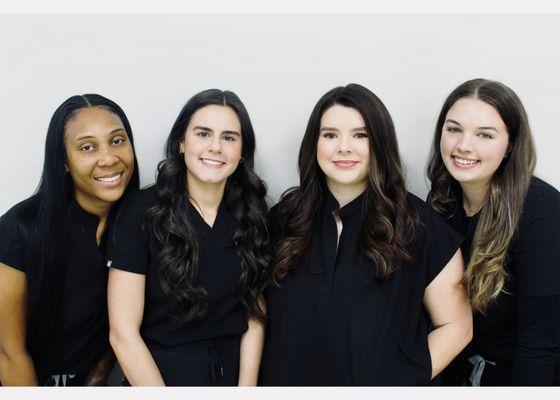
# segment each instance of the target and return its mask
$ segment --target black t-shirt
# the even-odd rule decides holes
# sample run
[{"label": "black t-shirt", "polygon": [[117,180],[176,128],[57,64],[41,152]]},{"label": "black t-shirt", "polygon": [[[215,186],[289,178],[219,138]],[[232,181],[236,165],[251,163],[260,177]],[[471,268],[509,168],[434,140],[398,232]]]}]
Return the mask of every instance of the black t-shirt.
[{"label": "black t-shirt", "polygon": [[[342,208],[327,189],[325,199],[315,220],[309,251],[295,260],[290,273],[280,282],[280,287],[271,286],[267,290],[268,325],[260,380],[265,385],[428,385],[431,375],[431,362],[427,339],[430,326],[429,317],[423,305],[424,290],[444,267],[458,249],[461,239],[446,225],[445,221],[414,195],[408,194],[419,212],[420,221],[409,249],[414,259],[413,265],[402,265],[385,281],[374,280],[374,265],[363,257],[358,248],[363,218],[362,212],[363,194]],[[278,205],[270,211],[275,244],[283,237],[276,215]],[[337,251],[337,228],[332,212],[337,209],[344,223]]]},{"label": "black t-shirt", "polygon": [[[51,341],[47,347],[32,354],[40,385],[49,375],[65,373],[87,373],[98,359],[109,349],[106,293],[107,281],[107,270],[105,266],[105,234],[99,246],[96,240],[96,234],[100,219],[81,208],[76,201],[72,201],[67,213],[67,230],[62,248],[67,250],[63,256],[65,261],[65,275],[58,278],[64,281],[60,307],[57,313],[57,320]],[[16,205],[0,218],[0,262],[24,272],[30,256],[29,240],[26,233],[24,210],[29,200]]]},{"label": "black t-shirt", "polygon": [[189,218],[196,231],[199,248],[198,261],[199,281],[207,291],[210,298],[210,307],[207,315],[183,325],[178,324],[172,314],[172,304],[162,290],[158,280],[159,256],[163,246],[156,239],[153,229],[147,219],[149,209],[157,204],[157,187],[153,186],[128,195],[123,204],[116,220],[108,257],[108,266],[126,271],[146,275],[145,307],[140,332],[148,347],[154,344],[158,346],[169,347],[231,335],[240,335],[247,330],[247,314],[241,303],[241,297],[237,291],[236,284],[241,272],[240,260],[230,240],[240,224],[226,208],[220,205],[216,219],[212,228],[203,220],[194,207],[189,207]]},{"label": "black t-shirt", "polygon": [[[457,384],[471,373],[472,365],[467,360],[476,353],[497,365],[487,364],[481,379],[481,385],[552,385],[555,354],[558,358],[560,340],[560,193],[547,183],[535,177],[531,182],[517,230],[509,247],[504,269],[507,274],[504,290],[489,307],[485,314],[474,312],[474,334],[472,342],[444,374],[444,383]],[[480,213],[468,218],[462,206],[447,217],[450,224],[466,238],[461,248],[467,265],[472,251],[472,244]],[[457,204],[463,204],[461,196]]]}]

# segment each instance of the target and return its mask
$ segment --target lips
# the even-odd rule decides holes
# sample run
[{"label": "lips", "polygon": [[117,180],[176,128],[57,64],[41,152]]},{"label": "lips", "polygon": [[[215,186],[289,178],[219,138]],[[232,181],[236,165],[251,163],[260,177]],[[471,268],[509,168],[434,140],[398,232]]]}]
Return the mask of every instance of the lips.
[{"label": "lips", "polygon": [[357,164],[358,164],[358,161],[350,160],[340,160],[336,161],[333,161],[333,162],[337,167],[342,168],[351,168]]},{"label": "lips", "polygon": [[96,181],[108,186],[115,186],[119,184],[122,178],[123,172],[114,172],[116,173],[112,173],[101,176],[96,177],[92,178]]},{"label": "lips", "polygon": [[475,159],[471,159],[463,158],[455,156],[452,156],[452,158],[454,165],[460,168],[471,168],[475,166],[480,163],[480,161]]},{"label": "lips", "polygon": [[201,161],[204,166],[211,168],[220,168],[225,165],[225,162],[219,160],[207,158],[200,158]]}]

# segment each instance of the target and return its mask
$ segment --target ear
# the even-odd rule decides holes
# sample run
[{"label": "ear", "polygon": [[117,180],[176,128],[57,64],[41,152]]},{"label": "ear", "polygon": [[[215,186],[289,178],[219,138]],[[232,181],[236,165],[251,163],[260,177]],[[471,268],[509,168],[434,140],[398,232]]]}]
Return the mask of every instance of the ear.
[{"label": "ear", "polygon": [[179,153],[180,155],[184,155],[185,152],[184,147],[184,139],[180,141],[179,148]]}]

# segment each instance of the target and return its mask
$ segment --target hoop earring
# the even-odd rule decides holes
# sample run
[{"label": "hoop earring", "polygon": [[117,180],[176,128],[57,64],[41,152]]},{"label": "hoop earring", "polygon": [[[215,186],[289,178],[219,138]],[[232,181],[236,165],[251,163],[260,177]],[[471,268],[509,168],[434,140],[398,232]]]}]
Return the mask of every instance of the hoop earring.
[{"label": "hoop earring", "polygon": [[239,163],[243,163],[244,159],[242,156],[239,161]]}]

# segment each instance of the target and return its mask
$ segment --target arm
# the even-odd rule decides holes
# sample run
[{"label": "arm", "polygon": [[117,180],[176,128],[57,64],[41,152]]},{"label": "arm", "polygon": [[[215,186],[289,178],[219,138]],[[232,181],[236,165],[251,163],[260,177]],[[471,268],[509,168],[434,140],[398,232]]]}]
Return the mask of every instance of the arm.
[{"label": "arm", "polygon": [[517,295],[518,313],[518,332],[517,343],[514,358],[512,384],[516,386],[553,386],[555,364],[560,354],[559,346],[560,338],[560,295],[538,296]]},{"label": "arm", "polygon": [[145,275],[137,274],[112,268],[109,273],[108,292],[109,321],[110,325],[110,341],[122,369],[131,385],[136,386],[165,386],[164,382],[151,354],[140,335],[140,327],[143,315],[145,288]]},{"label": "arm", "polygon": [[426,288],[423,301],[435,328],[428,336],[428,341],[432,364],[432,379],[440,373],[460,352],[472,340],[472,311],[465,290],[460,284],[464,271],[463,259],[459,249],[443,269]]},{"label": "arm", "polygon": [[26,284],[25,273],[0,263],[0,381],[3,386],[37,386],[37,380],[33,363],[25,347],[26,292]]},{"label": "arm", "polygon": [[116,358],[114,353],[111,347],[99,360],[93,367],[90,371],[85,381],[84,386],[107,386],[107,380],[115,364]]},{"label": "arm", "polygon": [[[264,341],[265,330],[264,323],[253,317],[248,317],[248,329],[241,338],[240,351],[240,365],[238,386],[256,386],[258,377]],[[264,305],[264,300],[261,299],[261,304]]]}]

